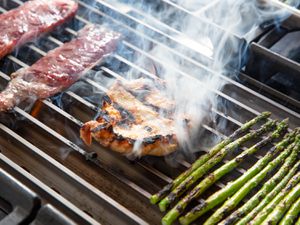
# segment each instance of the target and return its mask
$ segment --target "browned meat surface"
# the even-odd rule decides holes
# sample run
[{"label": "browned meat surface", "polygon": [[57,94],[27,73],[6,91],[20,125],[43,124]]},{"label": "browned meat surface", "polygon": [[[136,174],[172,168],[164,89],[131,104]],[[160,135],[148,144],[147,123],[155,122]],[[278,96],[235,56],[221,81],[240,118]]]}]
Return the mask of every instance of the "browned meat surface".
[{"label": "browned meat surface", "polygon": [[39,60],[29,68],[21,69],[11,75],[12,79],[9,83],[5,90],[0,93],[0,111],[9,110],[19,103],[29,98],[37,99],[38,98],[45,98],[55,94],[67,88],[79,79],[86,71],[94,66],[107,54],[111,53],[115,48],[120,34],[108,30],[98,25],[89,25],[80,30],[77,38],[51,51],[45,56]]},{"label": "browned meat surface", "polygon": [[15,9],[0,15],[0,58],[1,58],[9,53],[18,46],[26,42],[30,41],[39,36],[51,30],[57,26],[63,23],[70,18],[74,16],[77,10],[78,6],[76,2],[71,0],[33,0],[25,3],[21,6]]},{"label": "browned meat surface", "polygon": [[162,80],[157,80],[154,82],[148,79],[140,78],[142,79],[138,79],[128,82],[124,87],[128,91],[132,93],[133,95],[137,96],[139,100],[145,104],[155,108],[157,112],[162,110],[165,112],[170,113],[174,110],[175,106],[173,101],[172,101],[164,94],[160,91],[160,90],[165,88]]},{"label": "browned meat surface", "polygon": [[166,104],[172,105],[172,102],[162,95],[158,90],[152,89],[148,85],[148,92],[155,92],[155,96],[152,102],[150,95],[148,98],[153,105],[160,94],[161,99],[154,109],[152,106],[145,104],[139,100],[135,93],[132,93],[128,90],[134,91],[134,87],[138,90],[148,84],[143,79],[134,81],[123,84],[118,81],[113,84],[107,93],[105,100],[103,101],[102,110],[99,117],[94,121],[87,122],[81,129],[81,137],[86,144],[91,144],[93,138],[102,145],[118,152],[126,154],[145,155],[152,155],[159,156],[166,155],[176,150],[178,145],[175,133],[174,121],[171,119],[163,116],[155,110],[164,100]]}]

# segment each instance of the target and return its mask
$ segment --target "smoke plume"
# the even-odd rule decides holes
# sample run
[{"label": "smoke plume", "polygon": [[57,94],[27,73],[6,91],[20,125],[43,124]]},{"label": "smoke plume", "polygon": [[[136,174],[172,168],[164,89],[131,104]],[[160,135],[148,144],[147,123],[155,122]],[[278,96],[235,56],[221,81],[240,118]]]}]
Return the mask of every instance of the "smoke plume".
[{"label": "smoke plume", "polygon": [[[153,62],[156,75],[166,82],[165,88],[161,91],[174,101],[176,106],[174,116],[177,137],[179,141],[181,148],[187,152],[193,152],[198,150],[194,147],[195,140],[199,133],[199,129],[206,119],[213,121],[215,114],[211,112],[220,103],[217,99],[217,94],[227,82],[222,76],[226,76],[235,79],[238,75],[236,71],[239,71],[242,66],[247,55],[247,47],[250,41],[255,38],[256,30],[261,29],[261,25],[266,22],[276,24],[288,16],[285,10],[276,8],[272,6],[265,1],[250,0],[223,0],[215,1],[177,0],[176,3],[181,7],[190,13],[183,14],[180,10],[171,9],[167,7],[160,9],[155,8],[152,2],[144,1],[140,8],[146,9],[150,15],[155,15],[156,19],[166,22],[170,27],[175,28],[178,32],[174,34],[168,34],[180,44],[172,46],[172,49],[167,49],[164,44],[150,45],[146,40],[141,44],[147,52],[160,62]],[[151,67],[151,63],[148,58],[139,56],[136,63],[144,68]],[[145,23],[153,24],[152,16],[144,18]],[[139,26],[135,29],[143,33],[147,32],[144,26]],[[133,71],[129,71],[127,75],[128,80],[133,78]],[[183,121],[189,120],[188,125]],[[224,122],[221,122],[222,126],[224,126]],[[136,3],[131,3],[136,6]]]}]

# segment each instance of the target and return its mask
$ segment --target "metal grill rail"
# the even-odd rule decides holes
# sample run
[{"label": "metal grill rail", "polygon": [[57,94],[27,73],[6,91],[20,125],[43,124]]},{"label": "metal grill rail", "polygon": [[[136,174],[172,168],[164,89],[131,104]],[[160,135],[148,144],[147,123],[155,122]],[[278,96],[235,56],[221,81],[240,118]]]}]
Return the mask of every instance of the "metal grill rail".
[{"label": "metal grill rail", "polygon": [[[81,95],[71,88],[62,95],[62,102],[72,102],[67,109],[61,108],[48,99],[41,101],[41,110],[38,115],[33,116],[26,112],[22,108],[16,107],[14,111],[18,120],[14,126],[0,124],[0,165],[18,176],[29,184],[29,180],[35,180],[35,188],[38,193],[46,194],[53,197],[61,204],[60,208],[64,210],[62,202],[72,209],[71,217],[77,216],[78,221],[84,220],[90,223],[117,224],[132,224],[159,223],[161,215],[156,207],[149,205],[148,200],[151,194],[155,192],[189,166],[188,162],[178,159],[178,168],[173,168],[165,164],[163,159],[144,158],[132,163],[122,156],[109,151],[94,143],[91,147],[84,146],[78,139],[78,131],[82,123],[93,118],[97,110],[95,103],[80,96]],[[84,0],[79,1],[80,9],[73,23],[63,29],[63,33],[73,37],[79,28],[71,26],[74,24],[83,24],[90,23],[89,16],[112,24],[114,28],[123,33],[129,33],[136,38],[144,38],[153,45],[160,45],[173,55],[180,58],[199,71],[214,73],[201,63],[182,52],[177,51],[168,46],[168,40],[182,44],[170,34],[185,35],[179,31],[149,15],[154,20],[154,25],[148,24],[137,16],[144,15],[141,9],[119,2],[115,5],[101,0],[93,1]],[[213,109],[220,119],[227,123],[227,130],[217,128],[210,123],[205,124],[201,127],[205,132],[204,137],[223,138],[247,120],[263,111],[272,111],[275,118],[290,118],[292,128],[300,125],[299,114],[253,91],[237,82],[219,74],[215,74],[228,82],[222,91],[212,90],[221,100],[232,106],[226,112],[224,108]],[[33,43],[21,48],[19,54],[13,54],[6,57],[3,61],[3,66],[0,73],[0,84],[3,88],[9,80],[9,71],[17,68],[29,66],[31,62],[21,52],[30,51],[37,60],[54,47],[62,44],[65,40],[63,35],[58,35],[54,33],[41,39],[51,43],[51,45]],[[111,56],[113,60],[146,76],[155,76],[152,71],[137,64],[120,52]],[[160,64],[160,59],[143,50],[140,46],[126,37],[120,45],[137,55],[143,56],[156,64]],[[99,69],[106,76],[123,79],[122,74],[104,65],[100,65]],[[91,78],[86,76],[81,82],[104,93],[106,88]],[[4,12],[23,3],[19,0],[11,0],[8,5],[0,4],[0,12]],[[156,34],[152,36],[135,29],[133,24],[145,27]],[[196,74],[188,74],[178,68],[175,72],[199,82]],[[235,177],[244,172],[248,165],[243,165],[235,171]],[[167,0],[161,2],[171,4],[179,10],[190,13],[183,8]],[[213,188],[221,188],[229,178],[225,177]],[[21,177],[20,173],[27,175],[27,180]],[[47,201],[53,201],[49,196]],[[94,152],[99,155],[96,159]],[[203,155],[204,149],[199,153]],[[114,17],[110,15],[119,15]]]}]

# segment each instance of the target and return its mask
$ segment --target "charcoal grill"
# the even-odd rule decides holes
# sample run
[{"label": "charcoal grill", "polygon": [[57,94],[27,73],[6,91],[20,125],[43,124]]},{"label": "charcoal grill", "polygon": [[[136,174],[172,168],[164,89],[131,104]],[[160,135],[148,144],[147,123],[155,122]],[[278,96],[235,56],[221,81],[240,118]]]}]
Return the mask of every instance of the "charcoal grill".
[{"label": "charcoal grill", "polygon": [[[162,158],[147,157],[133,161],[106,149],[95,143],[88,147],[79,140],[79,128],[85,122],[95,117],[101,98],[105,92],[104,83],[112,78],[124,79],[122,74],[131,69],[145,76],[155,76],[155,70],[151,67],[137,64],[134,56],[143,56],[155,65],[161,65],[160,59],[147,51],[135,40],[144,39],[151,46],[161,45],[168,53],[183,60],[186,64],[195,69],[195,75],[182,70],[176,72],[197,81],[197,73],[213,73],[208,66],[212,59],[194,51],[180,42],[185,35],[166,22],[156,19],[154,10],[152,15],[146,13],[140,1],[129,1],[79,0],[79,10],[75,18],[67,25],[34,43],[28,44],[1,60],[0,73],[0,86],[2,90],[9,80],[12,72],[20,68],[29,66],[52,49],[73,38],[81,27],[93,21],[104,22],[123,34],[124,38],[120,44],[121,50],[106,59],[104,63],[98,65],[84,78],[64,93],[42,101],[37,101],[30,111],[22,106],[15,108],[13,113],[1,114],[0,133],[0,172],[12,176],[37,195],[43,206],[50,205],[74,222],[81,224],[159,224],[162,216],[157,207],[149,204],[149,197],[187,168],[191,162],[181,159],[183,157],[171,158],[178,163],[173,167]],[[246,121],[264,111],[271,111],[273,118],[279,119],[290,118],[290,129],[300,126],[299,101],[286,96],[286,105],[282,105],[284,95],[252,78],[258,71],[254,65],[256,61],[262,58],[274,62],[280,61],[279,70],[293,71],[293,74],[300,74],[299,64],[290,61],[283,57],[275,59],[265,45],[256,41],[260,37],[273,31],[273,25],[265,28],[259,27],[254,31],[255,38],[249,40],[250,34],[235,37],[242,47],[248,41],[254,41],[250,47],[250,60],[237,80],[216,74],[227,83],[221,91],[213,90],[222,104],[212,110],[216,115],[216,121],[207,121],[202,126],[201,138],[208,140],[224,138]],[[152,1],[153,7],[168,7],[183,16],[189,16],[198,21],[197,12],[168,0]],[[216,184],[211,190],[222,188],[227,181],[242,174],[256,158],[260,158],[259,152],[253,158]],[[23,4],[22,0],[0,0],[0,9],[1,13]],[[294,9],[293,16],[286,20],[285,24],[297,25],[300,21],[298,11]],[[6,206],[6,211],[0,210],[2,218],[13,210]],[[98,90],[93,98],[85,90]],[[208,149],[199,146],[198,156],[202,154]],[[213,1],[201,10],[207,10],[218,1]],[[37,215],[39,206],[32,209],[33,218]],[[174,50],[173,45],[182,45],[181,51]],[[225,124],[226,129],[217,125],[218,120]],[[101,82],[94,77],[99,77],[97,71],[101,71]],[[143,31],[135,28],[143,26]],[[5,204],[0,201],[0,208]]]}]

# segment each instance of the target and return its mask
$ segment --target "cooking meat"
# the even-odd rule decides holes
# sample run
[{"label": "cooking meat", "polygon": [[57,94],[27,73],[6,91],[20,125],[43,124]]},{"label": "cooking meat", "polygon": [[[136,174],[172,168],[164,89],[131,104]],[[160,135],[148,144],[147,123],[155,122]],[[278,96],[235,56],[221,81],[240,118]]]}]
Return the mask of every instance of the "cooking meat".
[{"label": "cooking meat", "polygon": [[78,7],[77,3],[71,0],[33,0],[25,3],[21,6],[13,10],[7,12],[0,15],[0,59],[4,56],[13,51],[13,49],[20,45],[32,40],[37,37],[51,30],[57,26],[63,23],[67,20],[74,16],[76,12]]},{"label": "cooking meat", "polygon": [[16,105],[29,98],[37,99],[38,98],[45,98],[55,94],[67,88],[79,79],[89,69],[96,65],[105,55],[110,53],[116,48],[117,40],[120,36],[119,34],[108,30],[98,25],[86,25],[78,34],[77,38],[51,51],[45,56],[40,59],[30,67],[23,69],[17,71],[11,75],[12,79],[9,83],[5,90],[0,93],[0,111],[3,111],[11,109]]},{"label": "cooking meat", "polygon": [[[120,81],[115,82],[107,92],[107,94],[102,104],[102,109],[99,116],[96,120],[85,123],[80,132],[81,133],[81,137],[86,144],[90,145],[93,138],[102,145],[118,152],[126,154],[132,153],[138,155],[152,155],[159,156],[166,155],[176,150],[178,145],[175,133],[174,121],[172,119],[163,116],[152,107],[145,102],[140,101],[139,98],[129,91],[130,87],[138,87],[138,84],[142,84],[145,80],[140,80],[122,84]],[[166,99],[166,104],[172,104],[170,100],[168,100],[161,94],[162,99]],[[155,98],[159,95],[158,89]],[[150,92],[154,91],[147,87]],[[149,101],[153,103],[157,101]],[[142,86],[147,84],[145,82]]]},{"label": "cooking meat", "polygon": [[152,107],[157,111],[168,113],[172,113],[175,108],[175,105],[173,101],[172,101],[163,93],[159,90],[165,89],[164,83],[162,80],[158,79],[154,82],[151,80],[143,78],[138,79],[134,80],[127,82],[124,88],[138,98],[143,103]]}]

